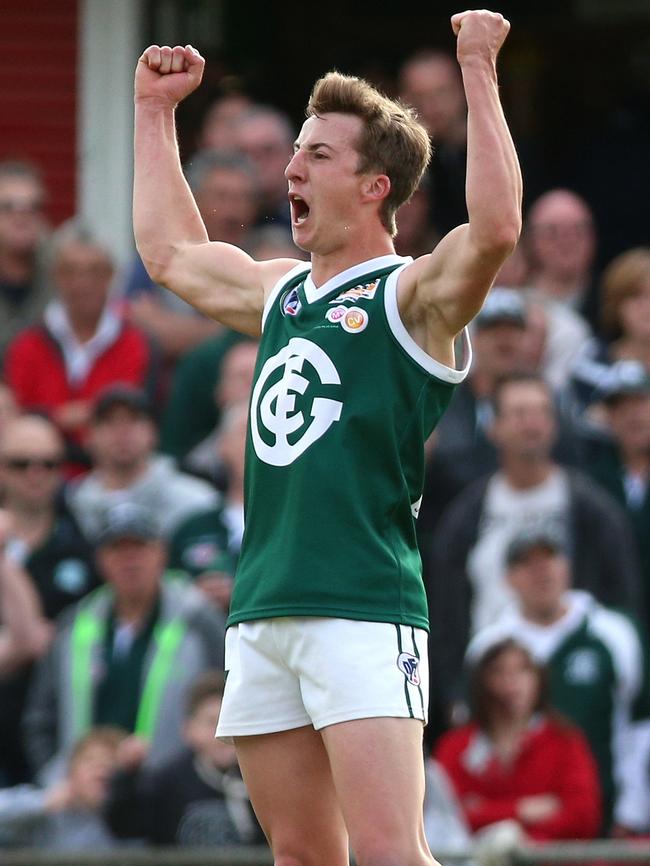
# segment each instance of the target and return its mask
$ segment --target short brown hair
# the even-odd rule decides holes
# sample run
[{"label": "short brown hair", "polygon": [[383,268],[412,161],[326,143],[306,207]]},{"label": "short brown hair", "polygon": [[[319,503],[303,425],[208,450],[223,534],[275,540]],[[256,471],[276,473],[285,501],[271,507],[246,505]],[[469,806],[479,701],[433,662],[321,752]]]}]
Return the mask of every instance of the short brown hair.
[{"label": "short brown hair", "polygon": [[418,122],[416,112],[407,106],[382,94],[365,80],[335,72],[329,72],[314,85],[306,110],[307,118],[334,112],[354,115],[363,121],[363,131],[357,146],[360,158],[357,170],[359,174],[375,171],[389,176],[391,186],[380,212],[382,224],[393,237],[396,233],[395,213],[400,206],[407,202],[417,187],[430,159],[431,145],[426,129]]},{"label": "short brown hair", "polygon": [[639,292],[641,283],[645,280],[650,281],[650,247],[636,247],[620,254],[610,262],[603,274],[601,284],[602,311],[601,316],[603,326],[609,336],[619,336],[622,328],[619,312],[621,303]]},{"label": "short brown hair", "polygon": [[70,755],[69,764],[73,764],[82,758],[87,749],[94,747],[96,745],[103,746],[115,753],[120,743],[129,736],[127,731],[118,727],[106,725],[102,725],[91,728],[75,742]]}]

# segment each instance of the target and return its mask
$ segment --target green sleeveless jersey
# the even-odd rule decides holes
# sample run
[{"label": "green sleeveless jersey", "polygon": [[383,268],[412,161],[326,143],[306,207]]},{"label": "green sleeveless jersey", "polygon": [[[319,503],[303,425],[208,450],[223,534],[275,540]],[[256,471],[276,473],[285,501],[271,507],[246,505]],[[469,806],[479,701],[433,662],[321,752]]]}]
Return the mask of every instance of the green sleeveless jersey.
[{"label": "green sleeveless jersey", "polygon": [[397,623],[428,628],[427,608],[415,530],[424,477],[424,443],[448,405],[454,389],[468,371],[448,368],[429,357],[412,339],[399,317],[396,287],[401,269],[411,261],[391,254],[356,265],[316,288],[311,279],[309,263],[297,266],[278,283],[265,304],[262,325],[263,331],[254,378],[247,445],[245,487],[246,521],[228,623],[284,616],[317,616]]}]

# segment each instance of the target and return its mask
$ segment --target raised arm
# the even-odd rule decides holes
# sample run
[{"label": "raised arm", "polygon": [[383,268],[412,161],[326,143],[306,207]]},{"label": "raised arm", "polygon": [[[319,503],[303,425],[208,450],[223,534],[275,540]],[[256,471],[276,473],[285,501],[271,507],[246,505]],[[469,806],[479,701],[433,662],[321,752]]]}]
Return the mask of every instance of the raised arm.
[{"label": "raised arm", "polygon": [[452,28],[457,37],[457,57],[461,68],[468,109],[466,198],[470,222],[454,229],[441,241],[432,253],[417,260],[405,273],[400,285],[400,309],[407,324],[421,330],[416,339],[435,351],[440,343],[457,334],[479,310],[499,268],[516,245],[521,227],[522,180],[516,153],[499,99],[496,64],[498,54],[511,26],[500,14],[482,10],[459,13],[451,18]]},{"label": "raised arm", "polygon": [[235,329],[255,335],[259,333],[265,295],[279,278],[296,263],[291,260],[258,263],[237,247],[209,240],[202,218],[182,171],[177,144],[174,113],[176,106],[200,85],[205,61],[190,45],[183,47],[149,46],[139,59],[135,77],[135,145],[133,222],[137,248],[152,279],[171,290],[207,315]]}]

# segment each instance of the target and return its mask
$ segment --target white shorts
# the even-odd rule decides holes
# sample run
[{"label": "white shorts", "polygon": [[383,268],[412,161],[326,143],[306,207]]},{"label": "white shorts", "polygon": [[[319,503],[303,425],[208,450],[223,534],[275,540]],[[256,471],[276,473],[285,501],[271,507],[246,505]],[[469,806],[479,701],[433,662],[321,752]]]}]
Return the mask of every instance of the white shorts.
[{"label": "white shorts", "polygon": [[372,717],[408,717],[427,721],[428,683],[427,632],[410,626],[343,619],[307,617],[280,617],[242,623],[227,629],[225,654],[226,684],[217,731],[219,738],[270,733],[311,725],[317,730],[339,722]]}]

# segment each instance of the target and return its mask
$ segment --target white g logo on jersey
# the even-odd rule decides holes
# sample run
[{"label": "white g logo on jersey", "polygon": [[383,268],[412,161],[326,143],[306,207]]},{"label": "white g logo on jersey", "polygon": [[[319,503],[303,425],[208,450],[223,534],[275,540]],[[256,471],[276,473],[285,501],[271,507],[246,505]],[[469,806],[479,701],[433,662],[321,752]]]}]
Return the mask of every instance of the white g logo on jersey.
[{"label": "white g logo on jersey", "polygon": [[[315,369],[321,383],[327,385],[341,385],[337,370],[328,356],[320,347],[308,340],[297,337],[291,339],[283,349],[265,362],[253,390],[250,421],[253,445],[259,459],[273,466],[286,466],[293,462],[327,431],[332,424],[340,419],[343,404],[339,401],[322,397],[313,397],[310,413],[312,420],[297,441],[290,445],[288,437],[301,429],[306,423],[304,413],[295,411],[296,394],[303,395],[311,382],[301,374],[305,360]],[[275,443],[269,446],[260,436],[258,424],[258,409],[261,426],[275,436]],[[263,392],[267,381],[272,373],[280,367],[284,367],[281,379]]]}]

